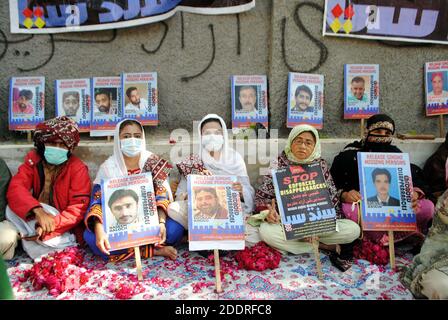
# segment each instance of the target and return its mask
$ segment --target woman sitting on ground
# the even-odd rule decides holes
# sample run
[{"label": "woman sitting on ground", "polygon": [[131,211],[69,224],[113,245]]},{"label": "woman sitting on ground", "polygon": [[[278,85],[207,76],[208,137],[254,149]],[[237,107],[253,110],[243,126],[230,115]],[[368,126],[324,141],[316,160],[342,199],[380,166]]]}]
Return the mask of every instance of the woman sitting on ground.
[{"label": "woman sitting on ground", "polygon": [[173,199],[168,179],[169,173],[172,167],[167,161],[147,150],[144,130],[141,124],[135,120],[124,120],[116,126],[114,137],[114,153],[102,164],[94,181],[91,203],[84,220],[87,229],[84,233],[84,238],[91,250],[98,255],[113,262],[122,261],[134,256],[134,248],[111,251],[107,235],[104,230],[101,194],[101,179],[117,178],[151,171],[153,180],[159,221],[161,242],[155,246],[151,245],[140,246],[141,258],[146,258],[156,255],[168,257],[174,260],[177,255],[177,250],[171,245],[175,245],[181,241],[184,231],[183,227],[173,220],[167,217],[167,209],[169,204]]},{"label": "woman sitting on ground", "polygon": [[[395,146],[391,145],[395,128],[395,123],[390,117],[384,114],[379,114],[371,117],[367,120],[366,137],[360,141],[357,141],[346,146],[335,158],[332,165],[331,172],[337,187],[341,194],[342,207],[345,217],[357,222],[359,221],[358,213],[357,202],[361,200],[361,195],[359,191],[359,181],[357,157],[357,152],[378,152],[399,153],[403,152]],[[411,164],[411,171],[413,182],[413,207],[416,213],[418,232],[394,232],[394,241],[398,242],[414,235],[416,249],[419,249],[424,239],[424,234],[426,234],[434,212],[434,206],[432,202],[424,197],[428,189],[421,170],[415,165]],[[363,234],[363,241],[367,241],[384,246],[388,245],[388,232],[366,231]],[[353,202],[357,205],[352,206]]]},{"label": "woman sitting on ground", "polygon": [[[448,191],[445,191],[443,195],[439,198],[436,208],[433,223],[425,240],[420,252],[413,260],[413,264],[406,269],[402,276],[402,281],[411,291],[416,298],[442,299],[448,299]],[[444,180],[448,181],[448,174]],[[448,168],[448,161],[445,166]]]},{"label": "woman sitting on ground", "polygon": [[237,177],[238,181],[233,184],[234,189],[240,193],[244,214],[249,215],[252,213],[254,201],[254,190],[250,183],[245,163],[241,155],[228,145],[228,136],[226,124],[222,118],[215,114],[209,114],[202,119],[198,126],[198,132],[200,139],[199,150],[198,154],[192,154],[188,158],[177,164],[181,177],[176,193],[176,201],[170,204],[168,215],[173,219],[180,223],[187,229],[188,225],[187,184],[187,175],[192,174],[215,175],[228,175]]},{"label": "woman sitting on ground", "polygon": [[[337,214],[337,231],[319,236],[320,244],[320,248],[331,251],[330,258],[335,266],[342,271],[348,270],[352,266],[353,247],[354,241],[360,236],[360,227],[354,222],[347,219],[342,219],[342,213],[339,200],[339,195],[333,181],[325,160],[321,158],[321,147],[318,133],[316,129],[308,125],[300,125],[293,128],[288,138],[285,149],[278,158],[271,168],[276,169],[294,165],[319,163],[321,167],[331,198]],[[283,253],[299,254],[313,252],[313,247],[309,242],[303,239],[299,240],[285,240],[281,224],[277,206],[275,204],[275,191],[271,175],[266,175],[256,192],[255,203],[256,207],[255,211],[258,212],[269,210],[269,214],[259,227],[260,237],[265,243]]]}]

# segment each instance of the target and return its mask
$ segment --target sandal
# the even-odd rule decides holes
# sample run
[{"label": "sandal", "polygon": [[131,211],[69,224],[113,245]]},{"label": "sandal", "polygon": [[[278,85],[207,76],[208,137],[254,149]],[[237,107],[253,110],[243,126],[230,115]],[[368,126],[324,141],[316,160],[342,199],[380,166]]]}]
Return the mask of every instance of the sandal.
[{"label": "sandal", "polygon": [[333,254],[330,254],[329,258],[333,266],[334,266],[341,271],[344,272],[350,269],[352,266],[354,262],[353,258],[346,259],[346,260],[341,258],[341,256],[336,253],[331,253]]}]

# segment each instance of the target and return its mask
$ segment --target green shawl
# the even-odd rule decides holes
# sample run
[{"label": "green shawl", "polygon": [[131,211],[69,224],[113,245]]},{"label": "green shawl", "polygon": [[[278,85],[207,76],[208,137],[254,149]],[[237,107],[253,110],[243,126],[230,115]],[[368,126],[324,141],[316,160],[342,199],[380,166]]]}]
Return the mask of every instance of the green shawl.
[{"label": "green shawl", "polygon": [[419,254],[414,257],[412,265],[406,269],[402,275],[401,279],[404,285],[406,285],[417,298],[425,298],[421,291],[422,291],[421,281],[422,279],[422,275],[434,269],[440,270],[442,268],[448,267],[448,189],[439,199],[437,203],[432,226],[424,243]]}]

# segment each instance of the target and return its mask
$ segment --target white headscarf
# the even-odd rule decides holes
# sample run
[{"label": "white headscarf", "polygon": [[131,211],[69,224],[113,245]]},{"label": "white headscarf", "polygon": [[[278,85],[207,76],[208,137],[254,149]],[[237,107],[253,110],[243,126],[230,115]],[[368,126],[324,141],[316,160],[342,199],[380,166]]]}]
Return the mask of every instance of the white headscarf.
[{"label": "white headscarf", "polygon": [[[239,182],[243,185],[244,207],[244,212],[248,213],[252,212],[254,204],[254,190],[250,183],[245,163],[241,155],[228,145],[228,136],[227,127],[223,119],[219,116],[215,114],[209,114],[201,120],[198,126],[199,148],[199,155],[203,162],[206,169],[210,171],[215,175],[228,175],[237,176]],[[214,119],[220,122],[223,132],[224,142],[219,160],[214,159],[206,149],[202,145],[202,136],[201,127],[202,123],[209,119]]]},{"label": "white headscarf", "polygon": [[[114,145],[113,154],[101,165],[94,181],[94,184],[100,184],[102,179],[107,179],[117,177],[123,177],[128,175],[128,171],[125,164],[123,154],[121,150],[121,146],[119,134],[121,124],[125,121],[130,119],[125,119],[116,125],[114,136]],[[137,124],[141,126],[142,132],[142,141],[140,157],[139,162],[139,168],[142,169],[147,160],[153,153],[146,150],[146,142],[144,129],[138,121],[131,119]]]},{"label": "white headscarf", "polygon": [[[308,164],[313,162],[321,158],[321,145],[318,132],[315,128],[309,125],[304,124],[302,125],[298,125],[293,128],[289,135],[285,148],[285,152],[287,157],[291,162],[301,164]],[[298,160],[292,151],[291,147],[294,141],[298,136],[305,132],[311,132],[315,139],[315,146],[313,152],[309,155],[307,159]]]}]

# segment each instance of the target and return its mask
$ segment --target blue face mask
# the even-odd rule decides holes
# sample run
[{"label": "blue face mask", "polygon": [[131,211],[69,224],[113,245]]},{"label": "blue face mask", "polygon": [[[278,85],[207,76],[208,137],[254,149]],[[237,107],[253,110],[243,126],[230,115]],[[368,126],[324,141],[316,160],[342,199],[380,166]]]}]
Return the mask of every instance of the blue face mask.
[{"label": "blue face mask", "polygon": [[121,145],[121,149],[122,153],[128,157],[134,157],[138,156],[141,152],[142,148],[143,140],[139,138],[125,138],[127,139],[123,139],[120,141]]},{"label": "blue face mask", "polygon": [[63,163],[68,160],[68,150],[62,148],[47,146],[45,146],[44,156],[47,162],[53,165],[59,165]]}]

